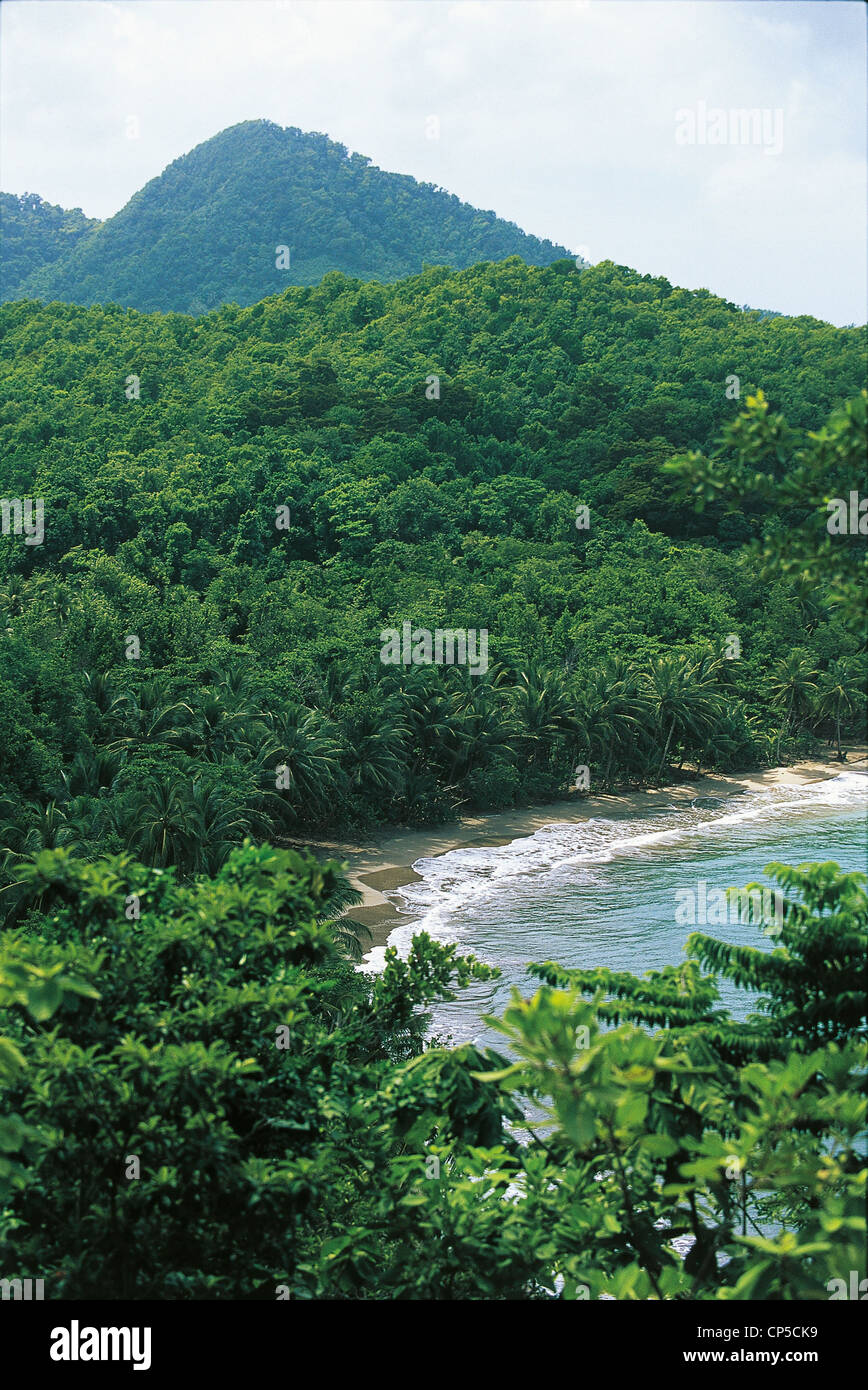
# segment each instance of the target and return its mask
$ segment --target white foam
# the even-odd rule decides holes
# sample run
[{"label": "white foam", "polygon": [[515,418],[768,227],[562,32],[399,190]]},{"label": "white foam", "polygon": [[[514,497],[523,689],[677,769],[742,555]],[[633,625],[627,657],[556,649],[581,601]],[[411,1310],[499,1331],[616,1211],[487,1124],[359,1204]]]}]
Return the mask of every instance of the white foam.
[{"label": "white foam", "polygon": [[[747,823],[765,820],[774,821],[830,810],[868,808],[868,774],[850,771],[814,783],[766,788],[721,801],[723,813],[695,803],[687,807],[669,807],[656,818],[668,824],[651,830],[647,818],[620,820],[599,817],[542,827],[533,834],[496,847],[457,849],[438,856],[418,859],[413,866],[420,879],[388,894],[411,919],[394,927],[387,941],[403,956],[408,951],[414,934],[422,930],[440,942],[461,940],[455,914],[495,895],[511,880],[568,869],[591,873],[594,866],[641,854],[650,847],[717,835]],[[384,969],[385,947],[375,947],[366,956],[358,968],[372,974]],[[713,798],[696,797],[698,804]]]}]

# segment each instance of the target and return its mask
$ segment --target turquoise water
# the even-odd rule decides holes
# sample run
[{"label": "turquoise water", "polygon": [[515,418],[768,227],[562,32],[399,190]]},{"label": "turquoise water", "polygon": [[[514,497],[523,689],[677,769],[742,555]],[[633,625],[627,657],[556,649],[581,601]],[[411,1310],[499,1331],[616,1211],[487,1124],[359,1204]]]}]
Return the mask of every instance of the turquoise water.
[{"label": "turquoise water", "polygon": [[[712,891],[759,881],[773,887],[762,871],[771,862],[836,861],[844,870],[867,870],[868,775],[844,772],[807,786],[770,788],[723,799],[703,797],[658,808],[655,814],[634,820],[595,818],[545,827],[532,836],[499,847],[459,850],[414,864],[420,880],[390,895],[409,920],[393,930],[389,943],[405,951],[414,931],[422,929],[502,969],[499,981],[475,983],[456,1000],[433,1011],[432,1032],[457,1044],[469,1040],[503,1049],[503,1039],[480,1021],[483,1014],[500,1014],[507,1005],[512,984],[529,995],[537,985],[526,973],[527,962],[553,960],[569,967],[606,967],[640,974],[683,959],[684,945],[693,925],[685,920],[690,901],[700,906],[704,882],[707,902]],[[738,943],[773,945],[757,928],[733,919],[696,921],[695,929]],[[751,996],[726,984],[721,987],[721,1000],[738,1017],[754,1007]],[[383,952],[372,952],[367,968],[378,968]]]}]

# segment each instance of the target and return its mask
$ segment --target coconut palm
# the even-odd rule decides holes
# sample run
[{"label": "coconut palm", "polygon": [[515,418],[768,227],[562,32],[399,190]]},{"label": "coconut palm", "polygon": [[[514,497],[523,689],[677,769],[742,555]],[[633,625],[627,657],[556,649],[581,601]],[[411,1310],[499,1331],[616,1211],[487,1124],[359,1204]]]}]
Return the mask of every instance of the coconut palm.
[{"label": "coconut palm", "polygon": [[390,698],[377,708],[365,695],[356,705],[352,714],[343,720],[341,730],[346,749],[343,755],[343,762],[352,786],[362,792],[366,789],[381,793],[400,790],[405,770],[405,756],[408,734],[397,700]]},{"label": "coconut palm", "polygon": [[226,706],[234,712],[242,708],[252,711],[258,711],[262,708],[263,693],[261,685],[254,672],[241,663],[208,673],[208,681],[220,694]]},{"label": "coconut palm", "polygon": [[125,692],[114,700],[109,712],[110,724],[120,731],[107,745],[111,751],[125,750],[136,751],[164,744],[177,745],[182,741],[188,721],[194,717],[194,710],[184,702],[165,703],[165,694],[161,682],[144,682],[136,692]]},{"label": "coconut palm", "polygon": [[345,915],[347,909],[361,902],[362,894],[343,877],[337,877],[330,890],[324,890],[322,908],[316,920],[329,926],[333,937],[340,950],[353,962],[362,960],[363,946],[372,940],[372,933],[366,925]]},{"label": "coconut palm", "polygon": [[37,853],[42,850],[66,847],[71,849],[88,840],[92,829],[92,820],[83,804],[86,798],[77,798],[70,808],[51,799],[45,805],[35,802],[26,803],[13,816],[0,822],[0,852],[8,861]]},{"label": "coconut palm", "polygon": [[85,671],[82,677],[84,692],[97,708],[102,716],[107,716],[111,708],[115,698],[114,690],[110,678],[107,673],[89,672]]},{"label": "coconut palm", "polygon": [[447,775],[450,785],[459,782],[475,770],[483,768],[497,755],[501,758],[513,759],[520,732],[510,701],[507,672],[493,667],[483,674],[472,675],[466,666],[449,668],[450,699],[448,720],[451,727],[451,756]]},{"label": "coconut palm", "polygon": [[124,751],[99,748],[90,753],[78,751],[67,769],[62,770],[61,777],[68,797],[86,796],[97,796],[102,789],[110,788],[124,766],[126,761]]},{"label": "coconut palm", "polygon": [[401,791],[396,807],[397,818],[403,823],[414,825],[427,825],[440,823],[454,813],[457,788],[442,786],[434,775],[421,769],[411,768],[405,774]]},{"label": "coconut palm", "polygon": [[57,620],[60,625],[66,622],[73,610],[74,599],[68,588],[63,582],[54,580],[48,583],[40,596],[44,601],[49,613]]},{"label": "coconut palm", "polygon": [[796,604],[806,632],[813,632],[825,615],[827,611],[822,594],[818,588],[816,581],[809,576],[804,574],[791,578],[789,586],[790,595]]},{"label": "coconut palm", "polygon": [[197,777],[189,786],[186,796],[186,803],[194,832],[192,841],[187,843],[183,867],[190,872],[215,873],[235,846],[247,837],[261,835],[269,829],[267,818],[252,805],[245,804],[243,797],[237,794],[229,796],[225,786],[206,783]]},{"label": "coconut palm", "polygon": [[529,762],[537,762],[552,749],[566,745],[574,746],[579,740],[586,737],[586,732],[563,674],[553,671],[542,671],[532,665],[519,674],[512,691],[513,707],[522,730],[522,738]]},{"label": "coconut palm", "polygon": [[864,706],[866,693],[864,668],[854,660],[844,657],[831,662],[827,671],[820,674],[817,684],[817,692],[814,702],[814,710],[822,718],[834,721],[837,758],[841,762],[846,762],[846,756],[841,749],[841,726],[843,721]]},{"label": "coconut palm", "polygon": [[779,730],[775,758],[779,761],[782,738],[790,732],[791,726],[809,710],[817,694],[816,679],[818,672],[803,652],[795,650],[776,663],[769,678],[769,688],[772,704],[785,707],[784,720]]},{"label": "coconut palm", "polygon": [[394,697],[401,719],[408,732],[407,756],[409,764],[409,774],[424,778],[432,768],[446,769],[454,753],[459,736],[450,695],[437,667],[411,667],[387,668],[376,689]]},{"label": "coconut palm", "polygon": [[0,591],[0,614],[6,621],[10,631],[12,622],[25,611],[30,596],[28,582],[21,575],[13,574],[6,579]]},{"label": "coconut palm", "polygon": [[579,717],[586,732],[585,742],[591,760],[602,768],[603,785],[610,786],[614,768],[618,765],[628,766],[648,761],[642,747],[647,741],[648,729],[651,722],[648,698],[638,689],[636,673],[622,659],[608,659],[595,670],[580,693]]},{"label": "coconut palm", "polygon": [[172,737],[182,739],[190,752],[211,762],[218,761],[242,747],[256,746],[265,734],[267,724],[254,708],[236,693],[207,689],[199,693],[192,705],[181,707],[189,710],[189,716]]},{"label": "coconut palm", "polygon": [[654,661],[642,677],[642,686],[657,722],[657,727],[665,740],[656,775],[661,777],[668,761],[670,749],[680,741],[693,744],[700,743],[715,726],[721,709],[721,703],[714,676],[714,664],[707,657],[693,658],[681,653],[670,653]]},{"label": "coconut palm", "polygon": [[183,779],[166,774],[149,780],[130,803],[131,823],[128,833],[128,845],[143,861],[156,867],[185,866],[195,855],[196,836],[202,825],[196,809],[191,802],[189,784]]},{"label": "coconut palm", "polygon": [[313,675],[309,682],[309,696],[305,697],[311,706],[334,718],[339,709],[349,701],[358,685],[358,675],[356,667],[350,661],[334,659],[326,664],[324,668]]},{"label": "coconut palm", "polygon": [[724,770],[745,766],[749,761],[765,761],[765,750],[763,736],[754,719],[746,715],[742,705],[738,702],[722,706],[709,733],[705,737],[697,753],[696,776],[700,776],[703,765]]},{"label": "coconut palm", "polygon": [[259,769],[261,787],[268,792],[278,788],[282,801],[289,806],[296,817],[318,811],[329,804],[335,789],[341,782],[340,747],[334,725],[320,713],[292,703],[272,712],[268,720],[266,733],[255,755],[256,765]]}]

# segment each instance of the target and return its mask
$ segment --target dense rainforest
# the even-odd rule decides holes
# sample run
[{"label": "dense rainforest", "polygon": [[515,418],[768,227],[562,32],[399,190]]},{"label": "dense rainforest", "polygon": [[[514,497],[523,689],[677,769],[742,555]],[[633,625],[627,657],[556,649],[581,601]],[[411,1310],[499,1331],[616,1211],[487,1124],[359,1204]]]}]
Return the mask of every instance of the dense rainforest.
[{"label": "dense rainforest", "polygon": [[[2,496],[44,500],[43,543],[12,533],[0,545],[2,772],[7,849],[80,843],[133,851],[153,864],[215,869],[241,835],[447,819],[459,812],[552,798],[571,787],[659,782],[671,769],[760,767],[819,736],[838,738],[860,727],[864,641],[816,576],[763,576],[746,547],[782,537],[793,545],[804,503],[716,493],[700,512],[666,461],[719,448],[785,476],[806,450],[824,450],[821,426],[833,414],[830,470],[843,498],[861,477],[861,403],[837,410],[859,387],[865,334],[807,320],[767,319],[615,266],[531,268],[514,259],[461,272],[436,269],[389,287],[365,285],[336,274],[244,309],[231,305],[202,318],[23,302],[0,309]],[[383,631],[400,631],[487,632],[488,667],[382,661]],[[860,536],[834,537],[838,558],[862,556]],[[739,376],[741,401],[728,398],[731,377]]]},{"label": "dense rainforest", "polygon": [[[112,301],[139,309],[201,313],[229,301],[247,305],[292,285],[312,285],[333,270],[365,280],[392,280],[422,271],[424,264],[444,264],[459,268],[518,255],[530,264],[545,265],[569,254],[567,249],[523,232],[514,224],[464,203],[444,189],[377,168],[369,159],[323,136],[261,120],[245,122],[223,131],[180,158],[138,192],[116,215],[92,227],[90,235],[62,249],[57,238],[15,287],[14,298],[58,299],[88,305]],[[42,219],[28,236],[17,216],[10,227],[0,226],[0,251],[11,260],[20,241],[33,239],[44,223]]]},{"label": "dense rainforest", "polygon": [[[418,934],[405,961],[392,949],[379,977],[360,974],[342,867],[273,844],[317,831],[446,820],[463,812],[699,771],[760,766],[862,731],[865,639],[857,594],[865,548],[858,531],[829,532],[824,501],[863,486],[865,334],[804,319],[770,318],[614,265],[531,267],[514,258],[461,271],[437,267],[389,286],[333,274],[244,308],[232,303],[202,317],[22,301],[0,308],[0,782],[0,1238],[4,1275],[44,1277],[49,1298],[276,1299],[829,1299],[865,1266],[865,962],[868,922],[864,877],[827,865],[770,868],[787,902],[774,941],[745,946],[694,933],[687,960],[643,976],[533,964],[534,991],[499,1018],[504,1054],[426,1037],[426,1008],[494,969]],[[488,634],[485,668],[432,662],[424,635],[442,629]],[[757,1013],[740,1024],[720,1004],[719,980],[757,992]],[[385,663],[386,633],[411,630],[410,660]]]},{"label": "dense rainforest", "polygon": [[87,218],[80,209],[67,210],[47,202],[35,194],[28,193],[18,196],[0,192],[0,301],[16,298],[22,285],[35,270],[63,259],[86,233],[99,225],[98,220]]},{"label": "dense rainforest", "polygon": [[[337,866],[246,842],[211,876],[185,880],[121,854],[89,860],[61,847],[23,860],[16,876],[24,922],[0,937],[0,1246],[5,1276],[42,1278],[51,1299],[511,1299],[819,1300],[857,1298],[865,1287],[865,961],[868,933],[865,875],[839,873],[835,864],[774,871],[787,900],[775,951],[694,936],[689,960],[641,978],[531,967],[543,981],[528,999],[515,994],[499,1025],[509,1053],[424,1039],[425,1007],[492,969],[418,933],[406,961],[390,950],[384,972],[372,980],[352,970],[331,929],[341,883]],[[706,959],[720,977],[759,991],[760,1014],[738,1025],[720,1008],[716,976],[700,973]]]}]

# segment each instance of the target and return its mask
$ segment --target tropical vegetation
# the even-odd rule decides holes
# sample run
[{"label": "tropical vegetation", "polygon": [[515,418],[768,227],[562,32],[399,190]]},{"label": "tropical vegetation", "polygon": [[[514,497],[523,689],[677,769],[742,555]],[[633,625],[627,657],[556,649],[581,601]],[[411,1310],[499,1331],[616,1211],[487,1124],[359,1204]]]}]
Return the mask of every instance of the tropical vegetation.
[{"label": "tropical vegetation", "polygon": [[[364,938],[342,868],[292,847],[341,830],[438,823],[471,811],[771,764],[827,744],[843,762],[863,726],[865,665],[860,534],[829,531],[827,505],[862,486],[864,332],[754,313],[612,264],[528,266],[515,257],[457,272],[441,266],[390,285],[327,273],[319,284],[200,316],[22,301],[0,307],[0,908],[0,1237],[5,1273],[45,1277],[52,1298],[826,1300],[833,1281],[865,1269],[866,879],[832,864],[769,867],[786,898],[782,921],[753,947],[695,933],[686,960],[644,976],[534,962],[532,991],[494,1020],[504,1048],[452,1047],[429,1032],[429,1009],[493,969],[419,933],[405,960],[391,949],[379,976],[356,969]],[[488,633],[488,665],[381,662],[382,632],[404,626]],[[753,1014],[739,1021],[720,1002],[722,981],[753,994]],[[39,536],[24,501],[45,508]],[[91,230],[71,256],[98,245]]]},{"label": "tropical vegetation", "polygon": [[[20,302],[0,309],[0,468],[5,499],[44,499],[43,543],[9,532],[0,539],[0,846],[8,864],[40,847],[127,852],[154,866],[213,873],[243,836],[274,838],[394,823],[427,824],[585,790],[766,765],[829,742],[841,759],[864,725],[865,642],[858,617],[863,538],[827,533],[825,498],[848,493],[861,469],[866,401],[857,392],[864,334],[804,320],[767,319],[611,265],[533,269],[515,259],[458,273],[440,269],[376,290],[336,274],[242,310],[231,306],[202,318]],[[463,665],[382,665],[380,632],[403,625],[488,632],[489,669],[476,675]],[[730,402],[723,381],[740,360],[787,409],[787,421],[760,391]],[[815,376],[791,364],[822,363]]]},{"label": "tropical vegetation", "polygon": [[[137,309],[201,313],[227,302],[250,304],[289,285],[316,285],[325,273],[337,271],[364,280],[389,281],[420,272],[425,264],[461,267],[517,255],[532,265],[546,265],[569,254],[566,248],[522,232],[516,225],[467,204],[436,185],[379,169],[369,159],[322,135],[255,119],[227,128],[177,160],[135,194],[117,214],[100,223],[61,210],[62,228],[55,229],[40,201],[7,199],[0,250],[10,263],[7,297],[70,301],[82,304],[117,302]],[[419,141],[427,137],[420,123]]]},{"label": "tropical vegetation", "polygon": [[[63,848],[40,851],[18,870],[24,919],[0,947],[0,1232],[6,1269],[45,1272],[51,1297],[143,1299],[508,1299],[827,1300],[842,1272],[865,1269],[865,992],[852,993],[852,966],[816,976],[803,994],[804,969],[842,938],[853,962],[868,949],[866,878],[826,865],[779,872],[789,891],[786,933],[771,953],[698,940],[693,960],[643,979],[559,979],[513,1001],[498,1021],[508,1052],[424,1043],[424,1007],[492,970],[419,933],[406,961],[390,949],[384,973],[372,979],[354,972],[323,919],[338,867],[249,842],[233,850],[216,875],[182,882],[173,869],[147,868],[123,854],[88,862]],[[760,988],[760,1014],[743,1031],[766,1060],[742,1056],[732,1043],[741,1029],[716,1003],[716,978],[699,974],[702,959],[713,959],[721,977]]]}]

